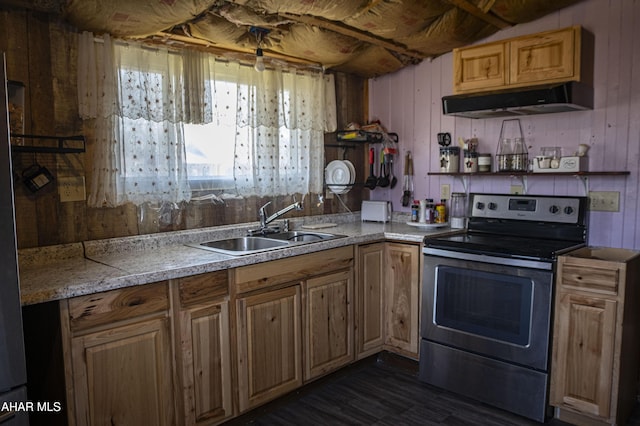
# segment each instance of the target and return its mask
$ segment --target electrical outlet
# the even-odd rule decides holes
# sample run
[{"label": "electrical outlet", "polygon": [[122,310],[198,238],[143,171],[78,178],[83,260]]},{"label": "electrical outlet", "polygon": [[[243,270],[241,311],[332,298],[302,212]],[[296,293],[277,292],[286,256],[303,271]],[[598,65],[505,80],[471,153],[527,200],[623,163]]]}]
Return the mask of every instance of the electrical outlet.
[{"label": "electrical outlet", "polygon": [[440,189],[440,199],[450,199],[450,185],[448,184],[441,184]]},{"label": "electrical outlet", "polygon": [[523,194],[523,186],[521,185],[511,185],[510,189],[510,193],[513,194]]},{"label": "electrical outlet", "polygon": [[614,191],[589,191],[589,207],[591,211],[596,211],[619,212],[620,192]]},{"label": "electrical outlet", "polygon": [[60,199],[60,202],[67,202],[82,201],[86,200],[85,183],[84,177],[58,177],[57,181],[58,191]]}]

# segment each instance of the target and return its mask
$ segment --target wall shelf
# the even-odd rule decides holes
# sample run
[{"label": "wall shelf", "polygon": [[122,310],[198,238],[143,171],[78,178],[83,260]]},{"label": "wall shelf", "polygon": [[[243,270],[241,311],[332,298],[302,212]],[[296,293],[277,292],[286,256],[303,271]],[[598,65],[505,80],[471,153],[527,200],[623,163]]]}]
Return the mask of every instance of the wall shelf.
[{"label": "wall shelf", "polygon": [[574,176],[578,177],[583,176],[604,176],[629,175],[630,171],[585,171],[581,172],[554,172],[544,173],[522,172],[481,172],[471,173],[459,172],[455,173],[447,172],[429,172],[428,175],[438,175],[461,176],[465,176],[469,177],[473,176],[482,177],[509,177],[532,176],[538,176],[542,177],[547,176]]},{"label": "wall shelf", "polygon": [[[373,143],[381,143],[385,141],[385,134],[378,132],[368,132],[361,130],[348,130],[346,131],[338,131],[336,134],[336,140],[339,142],[350,142]],[[396,133],[386,133],[391,142],[398,143],[399,139]]]},{"label": "wall shelf", "polygon": [[528,177],[574,177],[581,180],[584,185],[584,193],[587,197],[589,193],[588,178],[591,176],[626,176],[631,173],[628,171],[584,171],[582,172],[552,172],[544,173],[522,172],[482,172],[472,173],[458,172],[454,173],[448,172],[428,172],[428,175],[439,176],[449,176],[461,179],[465,192],[468,192],[468,187],[469,179],[473,177],[481,178],[484,177],[507,177],[521,180],[523,189],[525,195],[528,191]]},{"label": "wall shelf", "polygon": [[[12,152],[43,153],[60,153],[64,154],[71,153],[84,153],[86,150],[86,141],[84,136],[80,135],[62,137],[56,136],[34,135],[11,134],[11,141],[16,138],[36,140],[40,142],[36,145],[23,145],[11,144],[11,148]],[[51,142],[55,140],[55,144]],[[49,141],[48,143],[44,141]]]}]

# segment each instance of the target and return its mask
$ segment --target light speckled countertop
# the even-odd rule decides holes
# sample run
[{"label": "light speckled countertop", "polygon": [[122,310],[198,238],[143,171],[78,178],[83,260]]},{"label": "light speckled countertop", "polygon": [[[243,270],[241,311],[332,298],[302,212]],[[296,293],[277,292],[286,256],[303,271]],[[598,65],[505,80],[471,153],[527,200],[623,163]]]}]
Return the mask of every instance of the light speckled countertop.
[{"label": "light speckled countertop", "polygon": [[247,230],[257,225],[252,223],[111,239],[19,250],[21,293],[22,305],[29,305],[121,288],[242,266],[349,245],[366,243],[381,240],[390,240],[421,243],[426,235],[444,234],[459,231],[446,228],[417,228],[406,224],[406,215],[394,214],[394,221],[387,223],[359,222],[359,214],[340,214],[326,216],[291,219],[292,229],[299,229],[302,224],[325,222],[338,223],[335,227],[321,229],[317,231],[343,235],[347,237],[241,256],[230,256],[184,245],[188,243],[196,243],[245,235]]}]

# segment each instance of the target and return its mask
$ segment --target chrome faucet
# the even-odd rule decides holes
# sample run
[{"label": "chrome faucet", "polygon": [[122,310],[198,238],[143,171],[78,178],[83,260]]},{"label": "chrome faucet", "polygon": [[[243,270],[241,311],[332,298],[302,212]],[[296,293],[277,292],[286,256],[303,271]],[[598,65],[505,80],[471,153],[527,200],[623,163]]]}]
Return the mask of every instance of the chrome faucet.
[{"label": "chrome faucet", "polygon": [[266,207],[272,203],[269,201],[261,207],[260,206],[259,213],[260,229],[255,231],[250,231],[250,233],[257,233],[257,232],[265,234],[266,233],[277,232],[277,229],[269,228],[268,225],[275,220],[289,212],[293,210],[303,210],[303,204],[300,202],[296,202],[280,210],[269,216],[267,215]]}]

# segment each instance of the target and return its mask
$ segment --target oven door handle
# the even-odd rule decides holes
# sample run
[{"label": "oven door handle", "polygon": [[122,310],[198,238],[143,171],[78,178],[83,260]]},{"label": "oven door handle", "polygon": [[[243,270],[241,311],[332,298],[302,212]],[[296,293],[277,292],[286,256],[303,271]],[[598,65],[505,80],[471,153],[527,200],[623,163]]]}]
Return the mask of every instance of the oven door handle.
[{"label": "oven door handle", "polygon": [[522,267],[543,270],[552,270],[554,265],[550,262],[546,262],[515,258],[509,258],[462,252],[448,250],[429,247],[424,247],[422,251],[424,255],[436,256],[455,259],[472,261],[509,266]]}]

